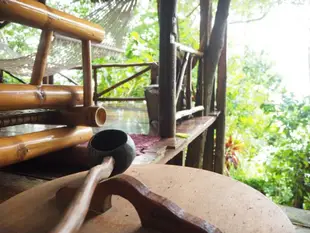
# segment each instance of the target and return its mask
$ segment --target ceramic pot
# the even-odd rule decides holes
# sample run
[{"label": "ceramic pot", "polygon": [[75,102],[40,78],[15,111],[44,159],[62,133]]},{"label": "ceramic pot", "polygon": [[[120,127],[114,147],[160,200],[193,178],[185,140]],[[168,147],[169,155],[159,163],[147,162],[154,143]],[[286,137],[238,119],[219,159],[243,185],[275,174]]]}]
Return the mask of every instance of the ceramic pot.
[{"label": "ceramic pot", "polygon": [[134,142],[130,136],[124,132],[120,130],[112,129],[104,130],[97,133],[90,139],[88,146],[88,155],[94,157],[89,161],[93,161],[92,164],[88,164],[92,167],[102,163],[104,157],[110,156],[114,158],[115,162],[114,169],[111,175],[119,174],[125,171],[129,167],[136,155],[136,150]]}]

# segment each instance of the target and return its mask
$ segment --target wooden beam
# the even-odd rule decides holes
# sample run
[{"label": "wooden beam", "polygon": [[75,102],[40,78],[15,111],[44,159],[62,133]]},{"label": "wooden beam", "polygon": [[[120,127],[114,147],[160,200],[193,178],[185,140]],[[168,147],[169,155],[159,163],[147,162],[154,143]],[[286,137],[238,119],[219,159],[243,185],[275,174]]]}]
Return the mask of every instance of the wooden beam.
[{"label": "wooden beam", "polygon": [[191,109],[192,107],[192,69],[193,59],[191,56],[190,59],[188,63],[187,69],[186,80],[186,107],[187,109]]},{"label": "wooden beam", "polygon": [[92,66],[91,61],[92,63],[91,52],[91,41],[87,40],[83,40],[82,43],[82,54],[83,74],[83,84],[84,100],[83,98],[84,107],[88,107],[93,105],[93,99],[92,76]]},{"label": "wooden beam", "polygon": [[216,122],[216,142],[215,157],[214,166],[217,173],[223,174],[224,170],[225,154],[225,137],[226,105],[226,96],[227,74],[227,28],[226,26],[224,40],[224,45],[219,62],[218,72],[217,95],[216,94],[217,102],[217,108],[221,113],[218,118]]},{"label": "wooden beam", "polygon": [[[154,62],[147,62],[143,63],[126,63],[122,64],[118,63],[98,64],[91,65],[93,69],[106,68],[124,68],[133,67],[150,66],[154,65],[158,66],[158,64]],[[71,69],[74,69],[81,70],[82,68],[81,66],[77,66],[73,68]]]},{"label": "wooden beam", "polygon": [[185,73],[187,66],[189,58],[189,53],[185,53],[183,59],[180,71],[178,75],[177,81],[177,85],[176,90],[177,90],[176,97],[176,102],[178,101],[179,97],[180,94],[182,89]]},{"label": "wooden beam", "polygon": [[176,130],[176,120],[175,116],[176,112],[176,103],[175,99],[176,95],[176,45],[175,45],[177,33],[176,24],[176,14],[177,0],[172,0],[168,1],[161,1],[160,6],[160,40],[159,71],[159,133],[161,137],[165,138],[174,137]]},{"label": "wooden beam", "polygon": [[149,67],[146,68],[133,75],[132,76],[125,79],[119,82],[104,90],[97,94],[97,97],[99,97],[103,95],[120,86],[140,76],[145,73],[151,69],[150,65]]},{"label": "wooden beam", "polygon": [[33,67],[31,79],[30,84],[33,85],[41,85],[44,77],[47,64],[47,60],[51,45],[53,37],[53,32],[48,30],[41,31],[41,35],[39,45],[37,51],[36,56]]}]

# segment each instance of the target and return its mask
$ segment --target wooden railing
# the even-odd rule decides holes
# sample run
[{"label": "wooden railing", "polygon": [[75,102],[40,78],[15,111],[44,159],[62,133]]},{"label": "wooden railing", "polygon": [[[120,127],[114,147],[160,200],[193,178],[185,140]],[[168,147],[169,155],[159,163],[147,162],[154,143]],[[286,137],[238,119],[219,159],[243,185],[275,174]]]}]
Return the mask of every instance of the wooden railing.
[{"label": "wooden railing", "polygon": [[[139,77],[144,74],[150,71],[150,74],[151,84],[155,84],[158,71],[158,64],[153,62],[149,63],[139,63],[117,64],[110,64],[94,65],[92,66],[93,72],[93,77],[95,84],[94,89],[94,93],[93,98],[96,104],[97,104],[98,101],[141,101],[145,100],[145,97],[127,97],[123,98],[113,97],[104,97],[104,95],[110,92],[118,87],[123,85],[128,82]],[[120,81],[109,87],[99,92],[98,91],[98,71],[99,69],[108,68],[112,68],[110,67],[117,68],[139,67],[146,67],[133,75],[125,79]]]}]

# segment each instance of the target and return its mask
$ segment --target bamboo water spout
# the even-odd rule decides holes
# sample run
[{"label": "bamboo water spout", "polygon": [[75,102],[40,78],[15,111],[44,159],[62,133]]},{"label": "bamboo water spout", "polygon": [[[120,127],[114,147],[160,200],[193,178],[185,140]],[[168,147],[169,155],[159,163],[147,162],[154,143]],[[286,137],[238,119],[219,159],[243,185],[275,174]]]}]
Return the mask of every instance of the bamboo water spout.
[{"label": "bamboo water spout", "polygon": [[81,126],[85,126],[98,127],[103,126],[106,120],[106,113],[105,109],[101,107],[91,106],[89,107],[79,107],[58,111],[60,112],[55,112],[53,113],[54,117],[52,119],[51,117],[51,122],[46,122],[49,123],[61,125],[69,125],[74,126],[78,125]]},{"label": "bamboo water spout", "polygon": [[101,42],[104,37],[104,32],[102,27],[98,25],[76,17],[49,7],[37,1],[29,0],[7,0],[5,1],[0,1],[0,20],[10,21],[13,22],[18,23],[32,27],[54,31],[68,36],[82,40],[90,40],[96,42]]},{"label": "bamboo water spout", "polygon": [[72,107],[83,104],[83,86],[71,86],[49,85],[35,86],[31,85],[19,84],[0,84],[0,111],[16,110],[31,109],[43,108],[62,109]]},{"label": "bamboo water spout", "polygon": [[76,145],[88,141],[92,137],[93,133],[91,128],[87,127],[75,127],[71,128],[67,127],[63,127],[44,131],[21,135],[8,137],[4,137],[0,138],[0,167],[2,167],[24,161],[35,157],[66,148],[71,147]]}]

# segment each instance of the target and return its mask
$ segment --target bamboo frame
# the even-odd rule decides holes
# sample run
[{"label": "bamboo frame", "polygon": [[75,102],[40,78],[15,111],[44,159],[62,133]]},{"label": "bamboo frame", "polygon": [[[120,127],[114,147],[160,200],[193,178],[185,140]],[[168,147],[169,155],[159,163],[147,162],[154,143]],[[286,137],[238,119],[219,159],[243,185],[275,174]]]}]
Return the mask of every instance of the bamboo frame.
[{"label": "bamboo frame", "polygon": [[49,85],[36,86],[32,85],[20,84],[0,84],[0,111],[16,110],[29,109],[44,108],[59,109],[71,107],[74,107],[83,103],[83,86],[71,86]]},{"label": "bamboo frame", "polygon": [[66,148],[74,146],[78,144],[83,143],[87,141],[92,137],[93,133],[91,128],[87,127],[79,127],[71,128],[66,127],[62,128],[58,128],[44,131],[21,135],[9,137],[0,137],[0,167],[2,167],[24,161],[35,157]]},{"label": "bamboo frame", "polygon": [[104,31],[102,27],[98,25],[65,13],[49,7],[39,2],[31,0],[8,0],[4,1],[0,1],[0,20],[4,20],[13,22],[44,30],[49,30],[53,31],[75,38],[82,40],[89,40],[100,43],[104,38]]},{"label": "bamboo frame", "polygon": [[30,85],[41,85],[43,78],[44,77],[46,68],[48,55],[51,45],[53,37],[53,32],[49,30],[43,30],[41,33],[40,40],[37,51],[32,73]]}]

